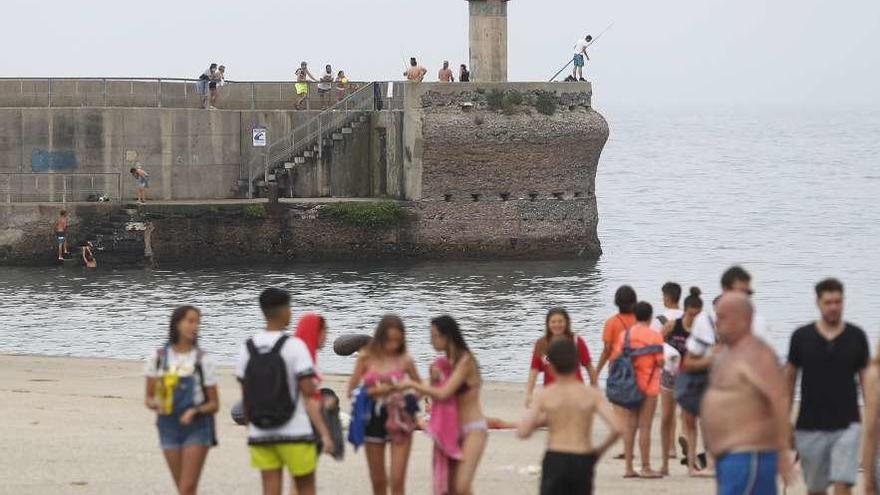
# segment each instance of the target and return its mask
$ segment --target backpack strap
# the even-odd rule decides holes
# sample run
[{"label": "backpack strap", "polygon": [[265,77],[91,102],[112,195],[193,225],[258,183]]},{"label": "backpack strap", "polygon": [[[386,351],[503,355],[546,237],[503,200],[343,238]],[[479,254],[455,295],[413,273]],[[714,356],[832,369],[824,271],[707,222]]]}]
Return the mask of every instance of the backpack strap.
[{"label": "backpack strap", "polygon": [[661,345],[649,345],[631,351],[630,356],[635,357],[657,353],[662,353],[665,348]]},{"label": "backpack strap", "polygon": [[204,404],[208,402],[207,391],[205,384],[204,370],[202,364],[202,359],[204,355],[204,350],[203,352],[200,348],[196,348],[196,360],[194,370],[198,375],[199,384],[202,391],[203,397],[203,401],[200,405]]},{"label": "backpack strap", "polygon": [[157,349],[156,362],[156,367],[157,373],[160,371],[166,371],[168,366],[168,349],[170,346],[170,344],[166,344],[166,345]]},{"label": "backpack strap", "polygon": [[254,343],[253,339],[251,338],[246,341],[246,346],[250,355],[250,356],[254,356],[258,354],[259,354],[259,352]]},{"label": "backpack strap", "polygon": [[630,342],[630,329],[626,328],[624,336],[622,351],[622,355],[629,357],[633,356],[633,352]]},{"label": "backpack strap", "polygon": [[279,353],[289,337],[288,335],[282,335],[276,342],[272,348],[270,352],[273,353]]}]

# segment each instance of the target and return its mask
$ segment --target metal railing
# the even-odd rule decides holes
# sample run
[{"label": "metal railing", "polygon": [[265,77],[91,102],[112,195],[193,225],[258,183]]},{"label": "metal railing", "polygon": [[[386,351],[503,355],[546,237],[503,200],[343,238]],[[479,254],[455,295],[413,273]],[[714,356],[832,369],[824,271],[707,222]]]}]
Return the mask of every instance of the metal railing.
[{"label": "metal railing", "polygon": [[7,203],[43,202],[58,203],[81,202],[95,202],[104,201],[117,202],[121,201],[122,186],[120,173],[0,173],[0,201]]},{"label": "metal railing", "polygon": [[[295,128],[292,132],[273,141],[265,150],[265,166],[263,172],[264,180],[266,180],[270,170],[317,144],[318,158],[323,155],[322,140],[354,121],[360,115],[377,110],[403,110],[405,85],[393,83],[368,83],[334,105],[321,112],[307,122]],[[250,179],[259,178],[252,173]]]},{"label": "metal railing", "polygon": [[[174,78],[0,78],[0,107],[131,107],[202,108],[204,96],[200,91],[200,81],[196,79]],[[340,91],[334,81],[329,92],[318,91],[318,83],[308,82],[308,95],[299,106],[301,97],[297,95],[293,81],[226,81],[219,89],[218,108],[240,110],[296,109],[307,110],[322,110],[342,98],[371,83],[351,81],[344,91]]]}]

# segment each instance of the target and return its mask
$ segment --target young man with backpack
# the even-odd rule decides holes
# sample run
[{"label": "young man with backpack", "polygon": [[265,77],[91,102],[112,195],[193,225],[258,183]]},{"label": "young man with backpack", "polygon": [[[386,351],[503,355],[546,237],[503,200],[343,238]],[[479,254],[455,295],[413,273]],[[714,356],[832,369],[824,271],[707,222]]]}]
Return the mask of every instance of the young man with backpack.
[{"label": "young man with backpack", "polygon": [[[624,430],[624,453],[626,468],[624,478],[658,478],[663,476],[652,470],[650,464],[650,447],[652,426],[660,388],[660,379],[664,360],[663,353],[663,337],[650,327],[654,308],[648,303],[643,301],[636,304],[634,310],[636,324],[622,332],[614,346],[606,389],[609,400],[617,406],[622,415]],[[633,467],[635,432],[639,431],[639,446],[642,468],[637,474]]]},{"label": "young man with backpack", "polygon": [[266,320],[266,329],[257,333],[242,345],[236,368],[236,375],[241,383],[244,401],[244,411],[248,421],[248,441],[252,466],[262,472],[263,493],[267,495],[281,495],[283,486],[283,468],[287,468],[293,478],[298,495],[311,495],[316,493],[315,472],[317,459],[316,438],[312,425],[317,429],[326,452],[332,448],[333,443],[321,415],[319,403],[312,398],[316,391],[314,365],[307,346],[300,339],[284,334],[291,320],[290,295],[285,291],[269,287],[260,296],[260,305]]}]

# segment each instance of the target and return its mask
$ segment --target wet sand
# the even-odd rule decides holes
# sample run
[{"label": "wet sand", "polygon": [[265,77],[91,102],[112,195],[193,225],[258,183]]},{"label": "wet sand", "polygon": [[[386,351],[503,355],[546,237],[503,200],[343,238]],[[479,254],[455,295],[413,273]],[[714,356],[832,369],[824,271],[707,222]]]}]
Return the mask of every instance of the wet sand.
[{"label": "wet sand", "polygon": [[[153,414],[143,406],[142,362],[95,359],[0,355],[0,451],[5,452],[0,471],[0,494],[85,494],[167,494],[175,492],[159,448]],[[249,467],[245,428],[234,425],[227,411],[241,396],[230,368],[220,369],[221,412],[217,420],[220,445],[210,452],[203,475],[200,494],[260,493],[259,474]],[[540,466],[545,439],[543,431],[527,441],[518,440],[512,431],[493,431],[475,483],[476,494],[538,494],[538,476],[529,468]],[[699,495],[714,493],[713,481],[688,478],[677,461],[672,461],[672,476],[661,480],[623,480],[623,461],[604,458],[597,469],[596,492],[602,494],[627,494],[637,491],[658,494]],[[355,453],[349,448],[342,463],[323,457],[318,470],[319,494],[364,494],[369,490],[366,463],[362,452]],[[483,393],[485,414],[516,421],[522,412],[522,384],[486,383]],[[422,434],[417,432],[407,480],[408,494],[430,494],[430,441]],[[659,420],[655,426],[654,468],[659,468]],[[331,376],[326,379],[327,385],[341,392],[344,376]],[[803,493],[801,486],[787,493]],[[619,443],[611,453],[623,451]]]}]

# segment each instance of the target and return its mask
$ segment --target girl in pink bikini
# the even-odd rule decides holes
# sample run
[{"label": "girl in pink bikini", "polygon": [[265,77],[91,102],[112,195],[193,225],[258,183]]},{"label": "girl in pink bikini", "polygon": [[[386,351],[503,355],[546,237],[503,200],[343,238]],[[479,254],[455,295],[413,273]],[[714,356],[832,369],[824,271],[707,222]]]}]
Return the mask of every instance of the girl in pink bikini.
[{"label": "girl in pink bikini", "polygon": [[452,397],[457,397],[458,416],[460,428],[461,460],[452,463],[449,475],[453,493],[457,495],[473,494],[472,486],[477,468],[488,441],[488,422],[482,411],[480,400],[481,378],[477,362],[464,340],[458,324],[452,317],[445,315],[431,320],[431,341],[435,350],[444,352],[452,367],[452,372],[442,386],[434,387],[419,383],[402,383],[397,386],[401,390],[410,388],[437,401],[442,401]]},{"label": "girl in pink bikini", "polygon": [[397,386],[408,377],[407,382],[422,383],[413,361],[406,350],[404,323],[398,315],[388,314],[379,321],[371,343],[360,352],[348,386],[349,396],[361,384],[367,388],[367,393],[375,402],[374,411],[365,428],[365,451],[374,494],[387,495],[388,482],[384,460],[386,444],[390,444],[390,464],[391,494],[396,495],[405,493],[406,471],[412,443],[412,433],[415,428],[415,411],[408,404],[417,406],[417,401],[407,400]]}]

